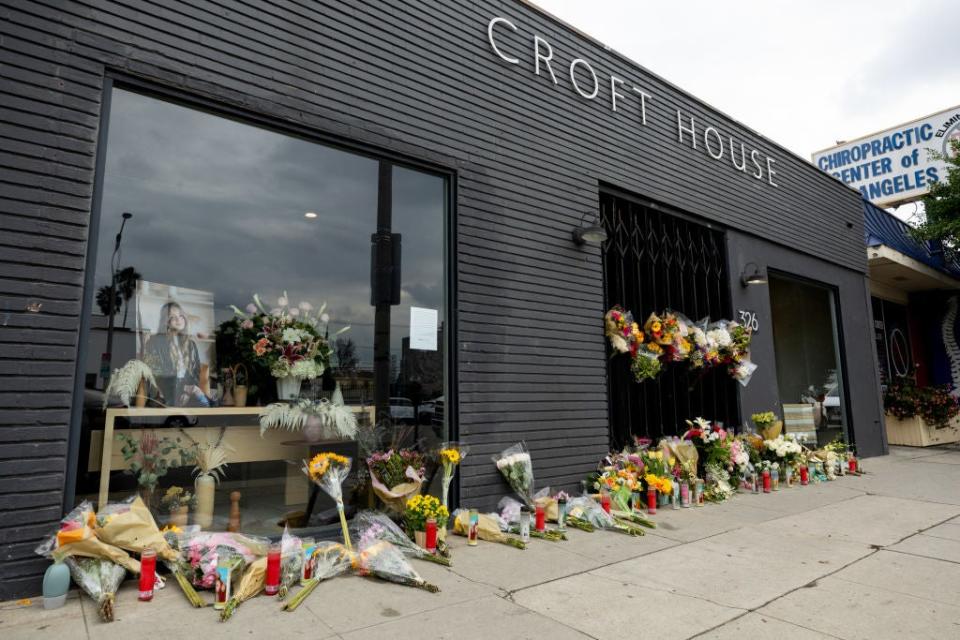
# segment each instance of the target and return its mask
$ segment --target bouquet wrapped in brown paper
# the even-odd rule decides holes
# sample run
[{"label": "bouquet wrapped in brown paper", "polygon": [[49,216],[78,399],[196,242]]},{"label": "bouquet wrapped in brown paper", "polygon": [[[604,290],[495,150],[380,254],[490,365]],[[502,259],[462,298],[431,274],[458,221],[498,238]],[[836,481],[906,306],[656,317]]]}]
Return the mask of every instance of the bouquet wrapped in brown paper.
[{"label": "bouquet wrapped in brown paper", "polygon": [[389,510],[395,513],[402,513],[409,498],[419,493],[424,480],[425,468],[425,456],[411,449],[391,449],[387,451],[375,451],[366,460],[370,474],[372,487],[375,493]]},{"label": "bouquet wrapped in brown paper", "polygon": [[153,549],[162,560],[171,561],[177,558],[178,554],[169,544],[159,529],[150,511],[139,496],[134,496],[121,502],[108,504],[102,507],[96,516],[95,532],[98,538],[104,542],[135,553],[139,553],[148,548]]}]

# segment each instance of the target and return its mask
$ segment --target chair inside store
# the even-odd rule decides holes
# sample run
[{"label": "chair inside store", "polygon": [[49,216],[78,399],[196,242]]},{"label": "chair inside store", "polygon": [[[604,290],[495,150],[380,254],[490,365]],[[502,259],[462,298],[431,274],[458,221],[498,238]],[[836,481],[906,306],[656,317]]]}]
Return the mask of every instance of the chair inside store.
[{"label": "chair inside store", "polygon": [[[603,248],[603,265],[605,284],[605,309],[619,304],[632,312],[641,326],[650,313],[670,309],[684,314],[692,320],[730,318],[732,314],[724,233],[679,213],[614,192],[602,192],[600,196],[600,217],[609,237]],[[656,379],[638,383],[634,381],[628,358],[608,358],[608,404],[612,447],[618,448],[631,443],[635,437],[657,438],[666,435],[681,435],[686,428],[685,421],[699,416],[730,426],[739,425],[740,419],[736,382],[721,368],[696,371],[681,365],[666,365]]]}]

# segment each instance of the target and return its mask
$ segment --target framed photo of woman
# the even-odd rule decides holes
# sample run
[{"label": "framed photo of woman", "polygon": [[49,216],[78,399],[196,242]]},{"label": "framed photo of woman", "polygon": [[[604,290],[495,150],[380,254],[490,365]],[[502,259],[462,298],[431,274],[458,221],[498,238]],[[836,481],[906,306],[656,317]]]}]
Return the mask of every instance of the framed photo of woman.
[{"label": "framed photo of woman", "polygon": [[205,291],[139,280],[137,284],[136,305],[138,352],[140,359],[150,366],[157,381],[160,402],[166,406],[205,406],[210,404],[210,371],[215,369],[215,344],[213,336],[215,318],[213,293]]}]

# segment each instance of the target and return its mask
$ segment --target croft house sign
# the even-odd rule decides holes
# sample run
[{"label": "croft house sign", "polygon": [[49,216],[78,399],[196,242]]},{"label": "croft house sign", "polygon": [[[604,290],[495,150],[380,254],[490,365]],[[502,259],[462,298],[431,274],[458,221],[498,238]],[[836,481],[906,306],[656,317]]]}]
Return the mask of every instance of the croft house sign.
[{"label": "croft house sign", "polygon": [[[535,33],[531,35],[529,47],[523,51],[513,50],[497,38],[505,32],[520,33],[520,29],[509,18],[495,17],[488,22],[487,32],[490,48],[499,59],[510,65],[522,65],[521,56],[531,63],[534,75],[549,78],[554,85],[568,84],[575,93],[585,100],[605,100],[611,112],[619,114],[632,114],[640,126],[648,126],[653,119],[647,107],[657,98],[619,76],[598,71],[590,61],[580,57],[574,57],[567,66],[555,59],[553,47],[547,40]],[[707,125],[677,108],[676,113],[676,142],[704,152],[715,161],[724,163],[731,168],[777,188],[775,159],[758,150],[734,139],[732,135],[725,135],[715,126]],[[601,99],[601,87],[608,95]]]}]

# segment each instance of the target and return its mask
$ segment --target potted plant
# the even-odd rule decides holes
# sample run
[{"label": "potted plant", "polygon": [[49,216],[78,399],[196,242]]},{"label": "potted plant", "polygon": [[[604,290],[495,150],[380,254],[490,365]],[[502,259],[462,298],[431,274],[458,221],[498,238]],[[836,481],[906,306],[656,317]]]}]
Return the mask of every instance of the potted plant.
[{"label": "potted plant", "polygon": [[[253,302],[247,306],[245,312],[233,306],[234,313],[238,316],[241,339],[251,343],[240,346],[247,350],[246,357],[259,366],[268,368],[277,385],[278,398],[282,401],[295,400],[299,395],[302,381],[316,378],[323,374],[329,364],[331,348],[327,338],[329,317],[325,312],[325,303],[315,314],[311,303],[302,302],[296,307],[289,306],[289,299],[286,292],[277,300],[277,307],[267,310],[257,295],[253,295]],[[339,335],[350,328],[346,326],[334,335]]]},{"label": "potted plant", "polygon": [[182,528],[187,526],[188,522],[189,508],[195,504],[195,496],[181,487],[177,486],[170,486],[160,501],[161,507],[170,513],[169,524]]},{"label": "potted plant", "polygon": [[350,408],[345,405],[342,393],[338,384],[330,400],[323,399],[317,402],[304,399],[288,402],[271,403],[260,413],[261,437],[269,429],[296,431],[302,432],[307,441],[316,442],[325,437],[334,437],[351,440],[355,438],[358,427],[356,415]]},{"label": "potted plant", "polygon": [[418,546],[426,548],[426,521],[431,518],[435,519],[438,530],[446,527],[449,514],[447,508],[443,506],[438,498],[430,495],[416,495],[407,500],[404,512],[404,521],[408,535],[412,536]]},{"label": "potted plant", "polygon": [[754,423],[760,435],[766,440],[771,440],[779,436],[782,431],[782,421],[778,420],[773,412],[769,412],[756,413],[751,416],[751,419]]},{"label": "potted plant", "polygon": [[957,398],[952,395],[950,386],[918,387],[911,375],[897,380],[888,386],[884,394],[884,407],[886,415],[886,426],[889,444],[924,447],[960,441],[960,423],[957,419],[960,409]]},{"label": "potted plant", "polygon": [[136,407],[141,408],[146,405],[149,389],[156,386],[156,380],[150,367],[141,360],[132,359],[119,369],[114,370],[104,394],[103,408],[105,408],[111,396],[116,396],[125,406],[130,407],[132,397]]},{"label": "potted plant", "polygon": [[153,507],[155,490],[160,480],[172,466],[183,466],[187,463],[179,439],[172,440],[166,437],[159,437],[152,431],[142,431],[138,437],[121,432],[115,435],[121,444],[121,453],[129,471],[136,476],[141,497],[148,506]]}]

